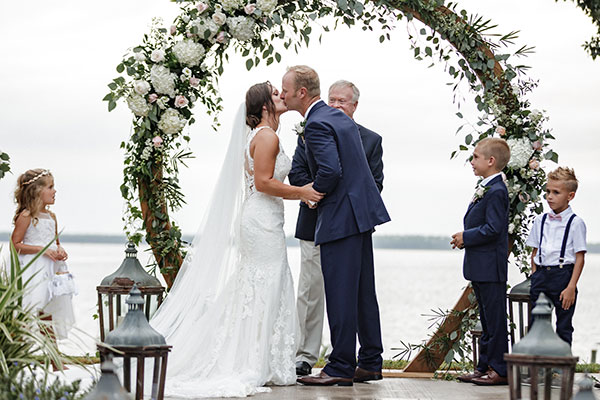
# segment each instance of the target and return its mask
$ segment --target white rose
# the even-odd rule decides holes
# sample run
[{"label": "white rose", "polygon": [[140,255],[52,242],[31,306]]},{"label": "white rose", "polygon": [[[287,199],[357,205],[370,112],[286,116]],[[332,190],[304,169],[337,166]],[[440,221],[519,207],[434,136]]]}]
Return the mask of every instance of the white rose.
[{"label": "white rose", "polygon": [[217,25],[221,26],[226,23],[227,18],[225,14],[223,12],[219,11],[214,11],[216,12],[212,15],[212,19]]},{"label": "white rose", "polygon": [[155,49],[151,54],[150,58],[153,62],[158,63],[164,61],[165,57],[165,52],[161,49]]},{"label": "white rose", "polygon": [[181,17],[182,19],[185,23],[189,22],[190,18],[187,14],[185,14]]},{"label": "white rose", "polygon": [[148,82],[141,80],[138,80],[134,81],[134,88],[135,92],[142,96],[147,94],[150,90],[150,85]]},{"label": "white rose", "polygon": [[514,232],[515,226],[513,223],[510,223],[508,227],[508,233],[511,234]]},{"label": "white rose", "polygon": [[142,52],[134,52],[134,59],[138,62],[142,62],[146,60],[145,54]]}]

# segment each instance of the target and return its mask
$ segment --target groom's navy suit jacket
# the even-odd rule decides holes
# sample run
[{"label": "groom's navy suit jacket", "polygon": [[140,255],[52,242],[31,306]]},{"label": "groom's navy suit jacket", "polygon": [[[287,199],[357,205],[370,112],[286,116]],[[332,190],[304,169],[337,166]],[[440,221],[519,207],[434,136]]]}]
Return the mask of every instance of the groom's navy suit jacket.
[{"label": "groom's navy suit jacket", "polygon": [[[373,131],[372,131],[357,123],[359,130],[361,140],[371,173],[380,192],[382,191],[384,174],[383,175],[382,146],[382,137]],[[297,186],[302,186],[313,181],[306,159],[306,151],[304,141],[302,137],[298,137],[298,141],[292,162],[292,167],[288,176],[290,184]],[[301,202],[296,225],[295,237],[301,240],[314,241],[317,216],[317,210],[309,208],[307,204]]]},{"label": "groom's navy suit jacket", "polygon": [[327,195],[319,202],[315,235],[315,245],[330,242],[353,235],[369,231],[375,226],[386,222],[390,219],[368,164],[357,126],[354,121],[338,109],[330,107],[320,100],[312,108],[307,116],[304,133],[306,148],[306,158],[313,180],[313,189]]},{"label": "groom's navy suit jacket", "polygon": [[463,236],[465,252],[463,266],[463,274],[465,279],[476,282],[507,282],[508,232],[508,224],[509,202],[507,189],[501,177],[497,176],[488,183],[488,188],[482,198],[471,203],[464,217],[464,229]]}]

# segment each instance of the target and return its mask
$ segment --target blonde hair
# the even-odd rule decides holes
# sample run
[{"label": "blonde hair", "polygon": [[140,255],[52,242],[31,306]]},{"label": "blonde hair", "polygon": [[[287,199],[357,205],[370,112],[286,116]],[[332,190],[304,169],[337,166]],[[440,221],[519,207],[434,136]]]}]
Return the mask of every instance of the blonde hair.
[{"label": "blonde hair", "polygon": [[303,65],[298,65],[296,66],[292,66],[287,68],[287,72],[291,72],[295,73],[294,78],[295,89],[297,90],[303,87],[306,88],[308,96],[311,97],[320,96],[320,82],[319,77],[316,71],[310,67]]},{"label": "blonde hair", "polygon": [[19,215],[25,211],[29,213],[35,226],[37,222],[38,216],[44,207],[40,194],[42,190],[53,178],[52,174],[47,169],[31,169],[20,175],[17,180],[17,187],[14,194],[14,199],[17,207],[13,221],[14,224]]},{"label": "blonde hair", "polygon": [[566,167],[559,167],[547,174],[548,180],[554,180],[563,182],[566,188],[570,192],[576,192],[578,188],[578,181],[576,177],[573,169]]},{"label": "blonde hair", "polygon": [[510,149],[507,143],[504,139],[496,138],[485,138],[477,143],[477,146],[486,158],[494,157],[496,161],[496,165],[499,171],[503,170],[509,162],[510,158]]}]

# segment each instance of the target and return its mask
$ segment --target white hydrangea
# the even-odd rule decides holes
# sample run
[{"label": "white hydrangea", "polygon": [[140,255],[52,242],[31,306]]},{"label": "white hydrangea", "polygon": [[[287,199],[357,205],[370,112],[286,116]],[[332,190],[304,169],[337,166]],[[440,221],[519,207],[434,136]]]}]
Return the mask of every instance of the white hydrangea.
[{"label": "white hydrangea", "polygon": [[151,108],[144,97],[140,95],[136,94],[131,94],[127,99],[127,103],[130,110],[137,116],[143,116],[143,117],[147,116]]},{"label": "white hydrangea", "polygon": [[205,32],[208,31],[210,32],[208,38],[209,39],[213,38],[219,30],[219,26],[211,19],[205,17],[203,18],[197,18],[189,25],[197,27],[197,33],[200,38],[205,38]]},{"label": "white hydrangea", "polygon": [[162,131],[167,134],[175,134],[181,131],[186,124],[186,120],[182,117],[178,111],[172,108],[168,108],[162,115],[158,124],[158,128]]},{"label": "white hydrangea", "polygon": [[243,0],[221,0],[220,2],[224,10],[229,11],[230,11],[243,8],[245,1]]},{"label": "white hydrangea", "polygon": [[525,138],[519,138],[517,139],[508,139],[507,142],[510,148],[511,154],[510,160],[508,164],[508,167],[513,169],[522,168],[526,166],[534,152],[533,147],[529,139]]},{"label": "white hydrangea", "polygon": [[267,14],[271,13],[275,8],[277,5],[277,0],[257,0],[256,5],[260,10]]},{"label": "white hydrangea", "polygon": [[250,18],[242,16],[234,17],[228,19],[227,23],[229,26],[231,34],[233,37],[240,41],[247,41],[251,40],[254,36],[254,29],[256,25],[255,21]]},{"label": "white hydrangea", "polygon": [[153,149],[152,143],[151,139],[147,139],[145,143],[145,146],[140,157],[141,157],[141,159],[145,161],[149,160],[150,157],[152,153]]},{"label": "white hydrangea", "polygon": [[173,52],[180,63],[192,67],[200,64],[201,60],[205,53],[205,50],[203,46],[190,40],[184,40],[177,43],[173,46]]},{"label": "white hydrangea", "polygon": [[175,80],[177,77],[175,73],[171,73],[169,69],[161,65],[153,65],[150,72],[150,80],[156,92],[160,94],[166,94],[171,97],[175,97]]}]

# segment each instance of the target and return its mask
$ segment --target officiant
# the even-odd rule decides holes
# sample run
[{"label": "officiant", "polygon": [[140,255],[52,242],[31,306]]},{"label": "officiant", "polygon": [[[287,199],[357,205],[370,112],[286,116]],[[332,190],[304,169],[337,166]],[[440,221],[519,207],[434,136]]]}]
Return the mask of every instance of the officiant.
[{"label": "officiant", "polygon": [[[298,285],[297,309],[300,325],[300,331],[299,344],[296,356],[296,374],[302,376],[309,375],[318,358],[321,345],[324,319],[324,285],[321,267],[319,246],[315,246],[314,239],[317,216],[317,210],[309,208],[305,203],[301,202],[297,222],[295,236],[300,241],[301,255],[301,268]],[[365,153],[372,174],[380,193],[383,187],[382,137],[364,126],[357,124]],[[330,86],[328,94],[328,105],[341,110],[352,119],[357,108],[360,95],[359,89],[351,82],[344,80],[338,80]],[[291,185],[302,185],[312,182],[310,171],[307,163],[303,139],[299,137],[292,163],[292,168],[288,177]]]}]

